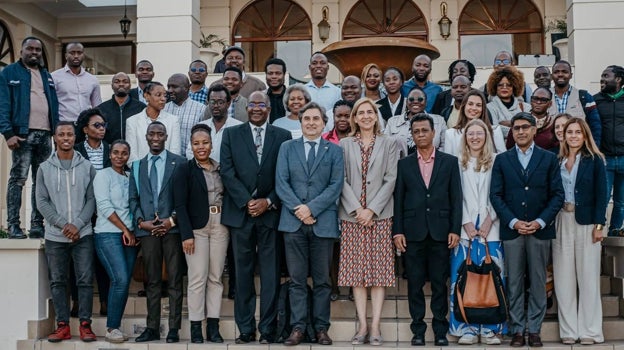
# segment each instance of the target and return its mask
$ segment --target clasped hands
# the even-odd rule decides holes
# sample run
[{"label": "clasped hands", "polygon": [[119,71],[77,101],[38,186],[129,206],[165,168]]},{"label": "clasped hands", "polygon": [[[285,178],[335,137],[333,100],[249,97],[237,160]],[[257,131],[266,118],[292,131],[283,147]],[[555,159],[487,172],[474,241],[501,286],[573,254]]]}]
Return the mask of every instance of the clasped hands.
[{"label": "clasped hands", "polygon": [[534,220],[529,222],[520,220],[519,220],[514,224],[513,228],[518,231],[519,234],[524,235],[529,235],[534,234],[537,230],[541,229],[541,225],[538,222]]},{"label": "clasped hands", "polygon": [[463,225],[465,231],[469,238],[472,239],[476,238],[478,236],[486,239],[489,233],[493,223],[489,215],[488,215],[481,225],[479,229],[477,230],[474,223],[470,222]]},{"label": "clasped hands", "polygon": [[168,218],[160,219],[157,214],[154,219],[150,221],[146,220],[141,222],[141,229],[145,230],[150,232],[152,236],[161,237],[165,235],[171,228],[171,220]]},{"label": "clasped hands", "polygon": [[253,217],[257,217],[261,215],[268,210],[269,204],[266,198],[261,198],[257,199],[252,199],[248,201],[247,206],[247,211],[249,215]]},{"label": "clasped hands", "polygon": [[295,209],[294,213],[297,218],[305,224],[308,225],[312,225],[316,223],[316,219],[313,217],[311,212],[308,206],[304,204],[300,204],[293,208]]}]

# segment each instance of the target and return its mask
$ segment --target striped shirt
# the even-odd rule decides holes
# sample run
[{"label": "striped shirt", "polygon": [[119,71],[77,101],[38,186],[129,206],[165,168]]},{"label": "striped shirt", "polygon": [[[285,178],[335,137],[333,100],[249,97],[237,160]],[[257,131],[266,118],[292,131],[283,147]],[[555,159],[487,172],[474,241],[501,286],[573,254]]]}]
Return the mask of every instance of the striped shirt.
[{"label": "striped shirt", "polygon": [[93,166],[96,170],[100,170],[103,169],[103,156],[104,150],[102,142],[101,141],[99,147],[94,149],[90,146],[86,140],[84,142],[84,146],[88,156],[89,160]]},{"label": "striped shirt", "polygon": [[563,94],[561,98],[559,98],[557,94],[554,94],[555,100],[557,107],[559,113],[565,113],[568,101],[568,99],[572,90],[572,86],[569,86],[569,89]]},{"label": "striped shirt", "polygon": [[180,128],[180,142],[181,140],[180,148],[181,152],[184,152],[190,139],[190,134],[191,128],[202,120],[206,107],[206,105],[188,98],[179,106],[172,101],[167,103],[165,106],[164,111],[174,115],[178,117]]}]

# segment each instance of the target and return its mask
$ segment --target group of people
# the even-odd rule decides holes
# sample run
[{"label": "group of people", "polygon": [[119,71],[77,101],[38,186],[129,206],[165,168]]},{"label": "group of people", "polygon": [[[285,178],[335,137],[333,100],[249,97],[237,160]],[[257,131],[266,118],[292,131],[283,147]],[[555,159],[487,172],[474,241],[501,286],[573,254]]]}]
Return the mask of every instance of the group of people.
[{"label": "group of people", "polygon": [[[142,342],[160,339],[161,301],[164,280],[169,301],[167,342],[178,342],[182,319],[183,275],[188,274],[188,308],[192,343],[223,342],[219,324],[226,260],[239,344],[257,341],[265,345],[276,341],[277,304],[284,261],[289,278],[290,332],[283,345],[294,346],[309,338],[322,345],[330,345],[330,301],[336,299],[336,286],[351,287],[359,322],[351,344],[382,345],[381,320],[386,287],[395,286],[395,254],[404,258],[413,346],[425,345],[425,281],[430,280],[435,346],[448,346],[447,334],[459,337],[458,344],[501,344],[501,335],[512,334],[511,346],[532,346],[541,346],[540,330],[546,310],[546,270],[552,255],[562,343],[603,343],[599,278],[602,232],[612,187],[614,204],[608,235],[620,235],[624,211],[624,185],[618,163],[623,153],[624,67],[608,66],[601,75],[601,92],[593,96],[570,85],[571,65],[564,61],[536,69],[534,92],[513,64],[513,56],[504,50],[495,56],[493,72],[483,88],[471,87],[477,69],[467,60],[456,60],[449,66],[449,91],[430,81],[431,59],[423,54],[414,59],[412,77],[407,80],[399,69],[367,64],[360,77],[346,76],[339,88],[327,80],[329,65],[324,53],[314,53],[310,59],[310,83],[285,86],[286,63],[275,57],[265,64],[266,84],[244,72],[245,52],[239,46],[225,49],[223,78],[206,87],[207,65],[199,59],[190,63],[188,74],[173,74],[164,85],[154,80],[154,66],[146,59],[136,64],[137,87],[132,89],[126,72],[113,75],[111,99],[102,103],[96,79],[81,67],[85,49],[79,42],[65,45],[66,66],[50,74],[41,64],[42,41],[31,36],[22,42],[21,59],[0,71],[0,129],[14,157],[7,195],[9,238],[26,238],[19,221],[22,188],[31,167],[34,179],[30,238],[44,238],[57,328],[47,339],[54,343],[71,338],[67,286],[75,285],[81,340],[95,341],[91,326],[94,273],[107,276],[105,296],[100,290],[101,312],[107,313],[107,342],[125,342],[129,337],[119,330],[139,249],[143,260],[148,313],[145,330],[134,340]],[[454,313],[456,274],[469,252],[474,263],[481,264],[487,252],[502,271],[509,304],[509,321],[498,324],[468,324]],[[257,296],[254,274],[259,273],[259,320],[255,318]],[[367,316],[368,293],[371,298],[371,321]],[[450,304],[447,282],[450,277]]]}]

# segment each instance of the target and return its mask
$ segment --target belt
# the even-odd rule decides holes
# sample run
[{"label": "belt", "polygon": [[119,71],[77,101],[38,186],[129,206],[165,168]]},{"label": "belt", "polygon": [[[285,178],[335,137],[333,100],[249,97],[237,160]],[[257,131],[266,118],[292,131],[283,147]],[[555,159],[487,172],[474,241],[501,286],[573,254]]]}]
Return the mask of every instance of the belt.
[{"label": "belt", "polygon": [[210,214],[216,214],[221,213],[222,206],[209,206],[209,210]]},{"label": "belt", "polygon": [[565,202],[562,209],[567,212],[574,212],[575,210],[575,203],[567,202]]}]

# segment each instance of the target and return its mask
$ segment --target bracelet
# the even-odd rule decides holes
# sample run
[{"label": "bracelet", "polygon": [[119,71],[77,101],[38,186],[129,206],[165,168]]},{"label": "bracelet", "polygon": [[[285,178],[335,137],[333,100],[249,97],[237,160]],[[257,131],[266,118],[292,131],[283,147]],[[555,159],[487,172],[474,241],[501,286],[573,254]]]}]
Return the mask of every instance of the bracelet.
[{"label": "bracelet", "polygon": [[169,221],[171,225],[172,228],[176,226],[176,225],[172,217],[169,217]]}]

